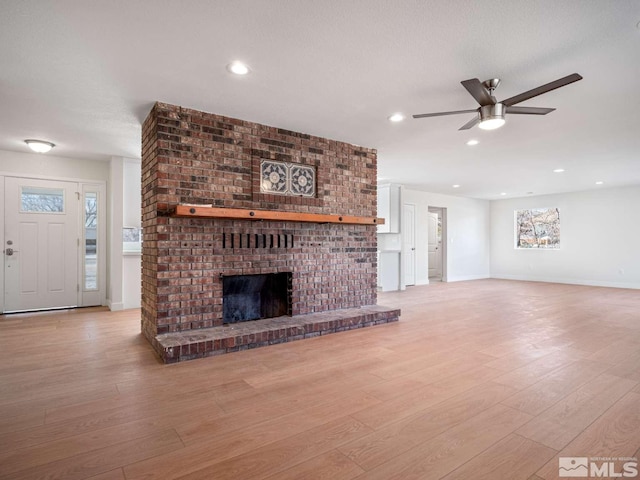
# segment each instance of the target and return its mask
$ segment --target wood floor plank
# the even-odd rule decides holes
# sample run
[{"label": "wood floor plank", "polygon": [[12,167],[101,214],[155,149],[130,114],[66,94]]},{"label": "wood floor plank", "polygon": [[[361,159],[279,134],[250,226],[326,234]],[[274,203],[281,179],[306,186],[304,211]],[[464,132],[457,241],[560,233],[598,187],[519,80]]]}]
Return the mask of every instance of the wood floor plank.
[{"label": "wood floor plank", "polygon": [[344,454],[366,470],[370,470],[424,442],[461,423],[468,420],[513,394],[514,390],[510,387],[489,382],[481,385],[444,401],[415,415],[406,418],[398,422],[385,426],[366,436],[343,445],[338,449]]},{"label": "wood floor plank", "polygon": [[[328,400],[321,404],[310,405],[307,409],[284,414],[287,410],[285,405],[281,415],[271,416],[261,411],[258,418],[245,418],[243,414],[213,419],[209,422],[200,423],[197,419],[176,427],[186,447],[178,451],[167,454],[160,459],[150,459],[125,468],[126,478],[176,478],[194,469],[199,465],[203,467],[224,461],[281,440],[321,426],[326,423],[380,402],[376,399],[361,392]],[[194,465],[193,469],[184,465]]]},{"label": "wood floor plank", "polygon": [[332,450],[344,443],[369,433],[371,429],[350,417],[344,417],[302,433],[262,447],[249,452],[195,471],[177,478],[184,480],[208,480],[214,478],[218,480],[235,480],[240,478],[244,480],[264,478],[288,469],[313,458],[318,455]]},{"label": "wood floor plank", "polygon": [[484,382],[497,375],[497,371],[482,366],[477,367],[470,367],[466,373],[453,378],[448,378],[405,393],[401,396],[359,412],[352,416],[369,426],[376,429],[411,416]]},{"label": "wood floor plank", "polygon": [[563,448],[603,413],[637,384],[633,381],[604,374],[585,384],[550,408],[534,418],[515,433],[559,451]]},{"label": "wood floor plank", "polygon": [[515,434],[511,434],[506,437],[483,452],[481,456],[476,457],[442,478],[442,480],[467,480],[472,478],[476,480],[494,480],[498,479],[521,480],[527,480],[542,466],[546,464],[557,452],[557,451]]},{"label": "wood floor plank", "polygon": [[113,470],[148,457],[152,457],[173,451],[183,446],[176,432],[172,429],[158,434],[123,442],[116,445],[97,450],[22,470],[2,477],[7,480],[30,480],[42,478],[56,478],[68,480],[78,480],[83,479]]},{"label": "wood floor plank", "polygon": [[114,470],[93,476],[86,480],[126,480],[122,467]]},{"label": "wood floor plank", "polygon": [[640,446],[640,394],[630,392],[619,400],[564,448],[535,474],[546,480],[559,478],[558,464],[558,457],[603,457],[616,458],[633,456]]},{"label": "wood floor plank", "polygon": [[626,338],[620,341],[604,345],[603,347],[587,357],[588,359],[605,363],[616,365],[637,356],[640,351],[640,340],[636,340],[633,338]]},{"label": "wood floor plank", "polygon": [[31,447],[16,449],[0,449],[0,464],[2,473],[10,473],[22,470],[28,467],[33,467],[61,460],[69,456],[70,450],[76,454],[82,454],[119,444],[125,439],[130,440],[156,435],[171,429],[171,421],[165,417],[131,422],[123,425],[119,425],[61,439],[38,444]]},{"label": "wood floor plank", "polygon": [[[53,423],[13,432],[0,434],[0,447],[5,450],[12,450],[29,447],[103,429],[117,425],[125,425],[135,421],[162,415],[167,413],[167,406],[156,401],[130,405],[89,414],[66,421]],[[178,401],[174,400],[170,402],[172,408],[179,410],[205,406],[208,415],[220,415],[224,413],[215,403],[211,402],[209,393],[205,391],[195,395],[186,396]]]},{"label": "wood floor plank", "polygon": [[609,368],[609,365],[587,360],[580,360],[554,372],[540,381],[521,391],[503,402],[504,404],[521,410],[532,415],[539,414],[586,383],[595,378]]},{"label": "wood floor plank", "polygon": [[350,480],[364,472],[360,467],[336,450],[332,450],[288,469],[267,477],[267,480]]},{"label": "wood floor plank", "polygon": [[394,458],[372,470],[360,475],[357,479],[380,480],[409,480],[425,478],[439,478],[454,470],[508,435],[531,418],[529,414],[501,405],[496,405],[469,420],[458,425]]},{"label": "wood floor plank", "polygon": [[507,372],[524,366],[536,360],[557,352],[556,348],[544,349],[535,348],[532,345],[527,348],[526,346],[517,351],[501,357],[492,361],[485,363],[486,366]]},{"label": "wood floor plank", "polygon": [[579,359],[568,354],[564,350],[559,352],[555,352],[535,360],[528,364],[505,373],[495,378],[495,382],[511,386],[518,389],[523,389],[530,386],[539,381],[545,376],[553,372],[574,362]]},{"label": "wood floor plank", "polygon": [[628,355],[614,366],[607,370],[607,373],[639,382],[640,382],[640,347],[637,351]]}]

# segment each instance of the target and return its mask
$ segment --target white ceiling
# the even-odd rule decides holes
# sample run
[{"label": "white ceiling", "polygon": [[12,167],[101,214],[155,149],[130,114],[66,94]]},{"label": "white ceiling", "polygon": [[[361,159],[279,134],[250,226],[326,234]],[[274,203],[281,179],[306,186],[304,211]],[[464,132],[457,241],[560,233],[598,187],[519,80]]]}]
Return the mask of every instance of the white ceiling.
[{"label": "white ceiling", "polygon": [[[117,156],[140,157],[140,124],[157,100],[379,149],[379,178],[430,191],[480,198],[563,192],[596,188],[595,180],[605,181],[603,187],[640,184],[640,53],[640,0],[482,0],[401,0],[180,0],[7,0],[0,3],[0,149],[25,152],[25,138],[41,138],[57,144],[54,154],[91,161]],[[495,97],[503,99],[577,71],[585,79],[521,104],[558,108],[548,116],[509,116],[504,127],[493,132],[456,130],[471,118],[471,114],[413,120],[410,114],[476,108],[476,103],[459,82],[469,78],[502,78]],[[224,67],[236,58],[248,62],[253,72],[247,77],[231,76]],[[387,116],[400,111],[410,118],[398,124],[389,123]],[[481,141],[475,148],[464,145],[472,137]],[[551,172],[555,168],[567,169],[562,175]]]}]

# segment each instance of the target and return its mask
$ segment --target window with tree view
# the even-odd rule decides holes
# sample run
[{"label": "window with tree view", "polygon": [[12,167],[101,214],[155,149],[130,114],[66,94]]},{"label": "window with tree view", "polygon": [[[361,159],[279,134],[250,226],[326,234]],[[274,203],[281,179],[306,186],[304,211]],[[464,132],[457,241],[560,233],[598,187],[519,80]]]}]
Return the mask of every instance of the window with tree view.
[{"label": "window with tree view", "polygon": [[558,208],[534,208],[536,209],[515,210],[515,249],[560,249],[560,213]]},{"label": "window with tree view", "polygon": [[97,238],[98,216],[98,196],[96,192],[86,192],[84,196],[85,202],[85,219],[84,226],[85,230],[84,261],[84,284],[85,290],[95,290],[98,288],[97,279],[97,257],[98,251]]},{"label": "window with tree view", "polygon": [[27,186],[21,187],[21,212],[38,213],[64,213],[64,190],[56,188],[46,188]]}]

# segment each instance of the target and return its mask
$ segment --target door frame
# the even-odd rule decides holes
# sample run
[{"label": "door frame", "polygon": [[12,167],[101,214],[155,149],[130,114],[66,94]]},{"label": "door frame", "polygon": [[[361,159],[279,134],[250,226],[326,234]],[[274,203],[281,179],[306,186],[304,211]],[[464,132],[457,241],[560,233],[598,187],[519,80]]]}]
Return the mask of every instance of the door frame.
[{"label": "door frame", "polygon": [[[415,203],[409,202],[403,202],[401,209],[401,250],[400,273],[400,289],[405,290],[408,285],[416,285],[416,275],[417,259],[416,242],[417,234],[416,230],[417,222],[417,207]],[[413,243],[414,249],[413,260],[414,282],[413,284],[407,284],[405,274],[405,260],[406,256],[405,243],[405,234],[406,234],[404,226],[406,221],[404,213],[404,209],[406,205],[412,206],[414,211],[413,220]]]},{"label": "door frame", "polygon": [[[98,212],[98,226],[97,239],[102,245],[102,255],[98,257],[98,267],[99,271],[98,282],[101,287],[94,296],[85,294],[83,282],[84,276],[82,269],[84,265],[84,258],[82,249],[78,247],[78,282],[80,286],[78,294],[78,307],[86,305],[89,300],[98,301],[100,305],[106,305],[107,284],[106,259],[112,246],[107,245],[107,211],[108,207],[107,182],[103,180],[93,180],[77,178],[61,177],[33,174],[24,174],[13,172],[0,171],[0,183],[3,187],[3,191],[0,197],[0,234],[2,238],[3,248],[0,250],[3,256],[3,270],[0,276],[0,315],[4,312],[5,304],[4,263],[5,212],[4,191],[5,178],[10,177],[27,179],[69,182],[78,183],[81,199],[87,187],[94,188],[102,200],[102,207]],[[84,243],[84,228],[80,229],[80,225],[84,225],[84,206],[79,209],[78,226],[78,237],[80,242]]]},{"label": "door frame", "polygon": [[[441,219],[442,231],[442,247],[440,252],[442,269],[441,282],[447,282],[448,260],[448,251],[447,247],[448,243],[447,224],[447,208],[445,207],[428,206],[428,213],[437,213]],[[428,263],[427,265],[427,278],[428,276]],[[427,262],[428,260],[428,253],[427,255]],[[428,244],[427,249],[428,251]]]}]

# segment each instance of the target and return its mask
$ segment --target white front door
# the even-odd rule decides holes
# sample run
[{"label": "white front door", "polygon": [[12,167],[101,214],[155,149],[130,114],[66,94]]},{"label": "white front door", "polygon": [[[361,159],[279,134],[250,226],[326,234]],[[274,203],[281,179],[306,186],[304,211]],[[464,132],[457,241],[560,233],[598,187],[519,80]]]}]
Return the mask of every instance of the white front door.
[{"label": "white front door", "polygon": [[404,280],[404,285],[415,285],[415,232],[415,205],[411,204],[403,204],[402,227],[403,251],[404,260],[403,264]]},{"label": "white front door", "polygon": [[439,227],[438,214],[430,212],[428,214],[429,221],[428,222],[428,270],[430,278],[434,278],[441,277],[441,255],[440,242],[438,236]]},{"label": "white front door", "polygon": [[78,273],[79,225],[79,185],[73,182],[55,181],[23,178],[5,177],[5,221],[3,250],[4,266],[4,312],[44,309],[77,306],[79,293]]}]

